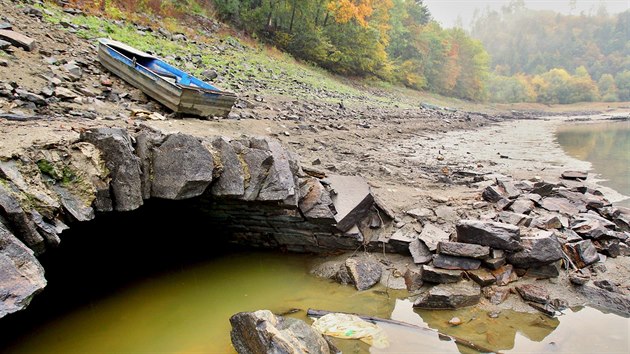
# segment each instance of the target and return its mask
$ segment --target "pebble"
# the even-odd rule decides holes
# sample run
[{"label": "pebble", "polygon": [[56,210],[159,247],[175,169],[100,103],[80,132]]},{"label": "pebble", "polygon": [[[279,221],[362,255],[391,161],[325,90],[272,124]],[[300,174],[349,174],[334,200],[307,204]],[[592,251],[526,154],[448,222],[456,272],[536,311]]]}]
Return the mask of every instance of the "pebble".
[{"label": "pebble", "polygon": [[461,319],[457,317],[452,317],[448,322],[450,325],[455,326],[461,325],[463,323]]}]

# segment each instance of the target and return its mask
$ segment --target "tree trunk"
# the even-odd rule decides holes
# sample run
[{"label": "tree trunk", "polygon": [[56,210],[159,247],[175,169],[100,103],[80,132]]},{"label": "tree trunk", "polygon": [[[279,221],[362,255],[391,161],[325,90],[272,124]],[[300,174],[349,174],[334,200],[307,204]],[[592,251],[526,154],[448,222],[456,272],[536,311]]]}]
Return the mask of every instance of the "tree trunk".
[{"label": "tree trunk", "polygon": [[292,11],[290,23],[289,28],[289,33],[292,33],[294,21],[296,9],[296,0],[293,0],[292,3]]}]

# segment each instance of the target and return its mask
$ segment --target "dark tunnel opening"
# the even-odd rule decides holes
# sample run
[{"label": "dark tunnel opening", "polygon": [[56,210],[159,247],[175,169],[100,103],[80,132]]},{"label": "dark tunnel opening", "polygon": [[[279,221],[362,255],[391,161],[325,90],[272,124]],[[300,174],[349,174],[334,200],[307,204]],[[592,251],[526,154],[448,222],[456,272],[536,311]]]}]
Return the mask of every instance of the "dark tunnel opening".
[{"label": "dark tunnel opening", "polygon": [[74,309],[89,305],[145,279],[173,272],[181,272],[194,265],[220,256],[245,250],[245,246],[228,243],[229,230],[208,220],[208,215],[198,208],[197,200],[174,201],[151,199],[138,209],[130,212],[114,212],[99,214],[92,221],[74,224],[61,235],[62,242],[59,247],[41,255],[39,259],[46,271],[47,287],[36,296],[26,310],[10,315],[3,319],[3,326],[0,338],[0,348],[5,348],[37,328]]}]

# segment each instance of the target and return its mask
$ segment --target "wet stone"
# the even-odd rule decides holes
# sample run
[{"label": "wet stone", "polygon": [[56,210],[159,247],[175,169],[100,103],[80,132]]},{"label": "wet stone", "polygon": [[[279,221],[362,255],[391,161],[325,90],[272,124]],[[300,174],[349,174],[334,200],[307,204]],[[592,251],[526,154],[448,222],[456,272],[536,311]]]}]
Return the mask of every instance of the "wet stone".
[{"label": "wet stone", "polygon": [[415,291],[419,289],[423,286],[422,273],[422,268],[418,267],[410,267],[403,275],[406,287],[408,291]]},{"label": "wet stone", "polygon": [[350,258],[346,260],[345,265],[349,275],[356,288],[360,291],[369,289],[376,284],[380,280],[382,272],[382,268],[380,264],[376,259],[366,256],[361,256],[363,257]]},{"label": "wet stone", "polygon": [[604,290],[617,293],[622,293],[617,285],[613,284],[613,283],[606,279],[602,279],[604,280],[596,280],[592,283],[596,286]]},{"label": "wet stone", "polygon": [[436,254],[433,259],[433,266],[437,268],[456,270],[460,269],[463,270],[472,270],[477,269],[481,266],[481,261],[477,259],[440,254]]},{"label": "wet stone", "polygon": [[475,305],[479,302],[481,295],[481,289],[476,283],[468,281],[463,281],[458,283],[446,284],[442,284],[435,286],[418,298],[414,304],[414,307],[429,309],[453,309]]}]

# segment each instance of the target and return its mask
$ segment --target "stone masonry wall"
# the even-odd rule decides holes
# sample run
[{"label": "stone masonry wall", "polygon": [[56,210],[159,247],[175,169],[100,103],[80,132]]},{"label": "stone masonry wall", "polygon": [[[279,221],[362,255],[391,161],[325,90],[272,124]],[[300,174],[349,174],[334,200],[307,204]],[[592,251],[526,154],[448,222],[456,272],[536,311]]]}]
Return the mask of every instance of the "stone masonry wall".
[{"label": "stone masonry wall", "polygon": [[233,242],[255,246],[279,248],[299,252],[318,252],[339,249],[357,249],[363,241],[359,232],[337,229],[338,221],[348,225],[357,223],[367,216],[367,211],[352,210],[340,221],[329,190],[320,180],[304,173],[295,157],[274,140],[266,138],[243,138],[232,140],[221,137],[205,139],[183,134],[166,134],[146,128],[130,133],[120,128],[99,128],[83,132],[79,141],[33,148],[24,154],[0,163],[0,291],[0,317],[23,309],[46,284],[44,272],[36,256],[59,245],[61,232],[75,223],[90,220],[104,212],[137,210],[149,198],[178,200],[195,198],[201,208],[207,211],[208,223],[219,223],[231,232]]}]

